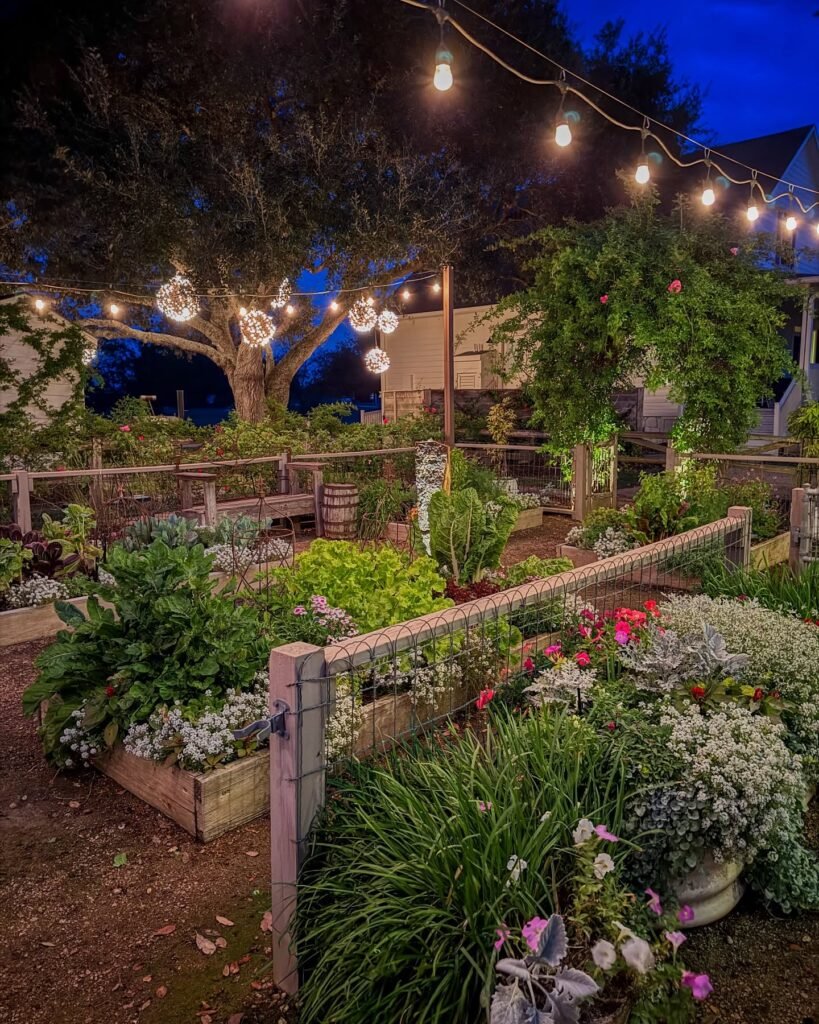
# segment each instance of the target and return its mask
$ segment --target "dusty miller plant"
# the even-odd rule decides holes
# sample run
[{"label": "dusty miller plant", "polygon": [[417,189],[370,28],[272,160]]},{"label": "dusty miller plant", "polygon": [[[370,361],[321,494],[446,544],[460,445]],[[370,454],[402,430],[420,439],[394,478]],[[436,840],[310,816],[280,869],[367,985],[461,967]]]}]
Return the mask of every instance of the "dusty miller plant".
[{"label": "dusty miller plant", "polygon": [[670,692],[686,682],[707,679],[715,675],[739,678],[747,667],[749,659],[746,654],[729,654],[723,636],[710,625],[704,623],[700,634],[681,635],[670,629],[662,629],[654,625],[651,629],[650,639],[639,645],[628,645],[619,652],[620,662],[634,674],[634,683],[638,688]]}]

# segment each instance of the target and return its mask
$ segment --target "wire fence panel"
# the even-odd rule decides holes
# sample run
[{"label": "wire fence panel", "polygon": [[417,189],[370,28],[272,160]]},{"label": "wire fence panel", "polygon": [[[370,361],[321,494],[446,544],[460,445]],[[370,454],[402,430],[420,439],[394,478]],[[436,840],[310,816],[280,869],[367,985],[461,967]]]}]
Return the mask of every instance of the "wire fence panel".
[{"label": "wire fence panel", "polygon": [[799,543],[799,560],[802,565],[819,561],[819,488],[806,488],[804,492]]},{"label": "wire fence panel", "polygon": [[502,484],[511,495],[524,494],[537,496],[542,506],[554,511],[564,512],[571,511],[573,505],[572,482],[572,456],[554,456],[544,452],[538,446],[524,445],[504,445],[459,443],[455,446],[472,462],[495,473],[501,480]]}]

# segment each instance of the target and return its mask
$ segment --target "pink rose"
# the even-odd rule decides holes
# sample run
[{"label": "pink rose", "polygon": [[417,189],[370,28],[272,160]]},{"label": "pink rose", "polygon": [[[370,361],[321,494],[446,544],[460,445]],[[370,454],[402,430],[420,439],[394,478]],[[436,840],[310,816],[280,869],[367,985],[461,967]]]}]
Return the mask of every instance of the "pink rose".
[{"label": "pink rose", "polygon": [[674,279],[668,286],[667,290],[671,293],[676,294],[680,293],[682,289],[682,282],[678,279]]}]

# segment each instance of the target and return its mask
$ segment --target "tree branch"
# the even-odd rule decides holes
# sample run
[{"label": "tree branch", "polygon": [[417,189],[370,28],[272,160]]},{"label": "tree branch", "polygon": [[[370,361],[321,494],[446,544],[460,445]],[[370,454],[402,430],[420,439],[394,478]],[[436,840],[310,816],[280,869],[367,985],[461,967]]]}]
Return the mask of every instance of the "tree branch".
[{"label": "tree branch", "polygon": [[204,356],[210,359],[226,371],[232,369],[233,363],[212,346],[189,339],[159,332],[138,329],[130,327],[117,320],[99,319],[90,318],[81,322],[80,326],[83,330],[88,331],[95,337],[120,338],[128,338],[137,340],[143,343],[154,344]]}]

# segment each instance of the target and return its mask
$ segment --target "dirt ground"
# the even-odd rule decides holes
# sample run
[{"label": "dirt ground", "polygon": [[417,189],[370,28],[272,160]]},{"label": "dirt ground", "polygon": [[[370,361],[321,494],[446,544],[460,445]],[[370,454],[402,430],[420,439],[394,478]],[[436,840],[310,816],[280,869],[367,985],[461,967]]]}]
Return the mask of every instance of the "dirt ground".
[{"label": "dirt ground", "polygon": [[[293,1011],[274,989],[267,973],[269,937],[261,928],[269,892],[269,821],[262,818],[203,847],[174,824],[96,772],[58,776],[44,764],[33,724],[21,716],[20,694],[35,675],[33,660],[46,641],[3,649],[0,691],[0,1023],[13,1024],[289,1024]],[[702,1017],[709,1024],[819,1024],[819,916],[776,919],[747,897],[735,915],[702,933],[693,933],[686,951],[692,968],[710,973],[716,990]],[[514,562],[533,554],[550,557],[572,523],[567,517],[551,516],[541,528],[513,535],[503,561]],[[217,944],[216,952],[205,956],[196,945],[197,934]]]}]

